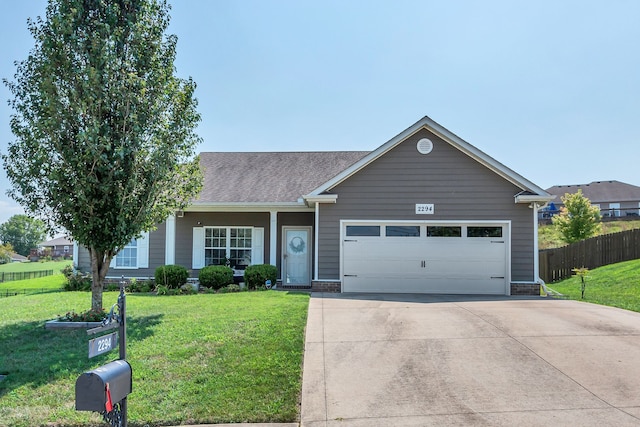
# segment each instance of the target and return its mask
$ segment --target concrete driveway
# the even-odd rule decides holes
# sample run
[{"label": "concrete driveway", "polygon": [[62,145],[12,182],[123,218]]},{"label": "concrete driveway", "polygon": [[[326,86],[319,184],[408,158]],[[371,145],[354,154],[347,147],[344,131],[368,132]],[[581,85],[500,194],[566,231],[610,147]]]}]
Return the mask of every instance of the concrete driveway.
[{"label": "concrete driveway", "polygon": [[640,313],[573,301],[542,298],[393,295],[313,294],[309,307],[304,364],[301,417],[302,427],[453,426],[640,426]]}]

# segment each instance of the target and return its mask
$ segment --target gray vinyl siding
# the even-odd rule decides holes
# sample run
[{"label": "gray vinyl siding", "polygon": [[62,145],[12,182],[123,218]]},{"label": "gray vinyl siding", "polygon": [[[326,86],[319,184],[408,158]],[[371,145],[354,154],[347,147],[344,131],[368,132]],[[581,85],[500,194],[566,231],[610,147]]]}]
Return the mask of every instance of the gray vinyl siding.
[{"label": "gray vinyl siding", "polygon": [[[528,206],[514,203],[514,196],[522,190],[428,131],[423,129],[407,139],[367,166],[329,191],[338,196],[336,204],[324,204],[320,205],[319,244],[319,279],[339,279],[340,229],[340,220],[411,220],[422,221],[455,220],[492,220],[511,221],[511,280],[516,281],[530,281],[534,279],[533,266],[533,212]],[[419,154],[416,148],[417,140],[427,136],[434,143],[433,151],[426,155]],[[431,203],[435,205],[435,213],[431,215],[415,215],[415,203]]]},{"label": "gray vinyl siding", "polygon": [[[164,265],[165,255],[165,240],[166,231],[164,223],[157,226],[157,229],[149,233],[149,259],[148,268],[131,269],[131,268],[124,269],[110,268],[106,277],[119,277],[123,275],[127,278],[132,277],[153,277],[157,266]],[[89,252],[85,247],[79,245],[78,254],[78,269],[82,271],[91,272],[91,264]]]},{"label": "gray vinyl siding", "polygon": [[176,218],[175,263],[186,267],[190,272],[191,277],[197,277],[200,270],[192,270],[193,236],[193,227],[221,226],[232,226],[263,227],[265,240],[264,253],[265,262],[269,261],[269,241],[270,231],[269,227],[270,221],[270,214],[266,212],[250,213],[252,212],[218,212],[214,213],[206,212],[185,212],[183,217]]},{"label": "gray vinyl siding", "polygon": [[155,277],[155,270],[157,267],[165,264],[166,230],[165,224],[163,223],[157,226],[157,229],[149,233],[149,251],[148,268],[128,269],[124,269],[110,268],[107,276],[119,277],[123,275],[126,277]]}]

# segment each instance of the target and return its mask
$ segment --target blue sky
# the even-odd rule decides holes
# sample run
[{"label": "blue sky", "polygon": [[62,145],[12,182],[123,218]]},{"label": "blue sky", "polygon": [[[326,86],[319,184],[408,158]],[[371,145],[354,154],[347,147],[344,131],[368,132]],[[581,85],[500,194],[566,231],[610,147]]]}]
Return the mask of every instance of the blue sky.
[{"label": "blue sky", "polygon": [[[517,2],[511,1],[395,1],[173,0],[169,32],[178,35],[177,74],[182,77],[192,76],[198,85],[199,108],[203,119],[197,131],[204,141],[199,151],[288,151],[373,150],[426,115],[541,187],[614,179],[639,186],[640,130],[638,115],[640,111],[640,3],[634,0]],[[44,16],[46,0],[3,2],[0,17],[0,77],[11,78],[15,72],[14,61],[24,59],[34,44],[25,24],[28,17]],[[14,138],[9,129],[8,91],[3,84],[0,89],[0,151]],[[8,184],[3,171],[0,175],[0,224],[21,209],[5,194]]]}]

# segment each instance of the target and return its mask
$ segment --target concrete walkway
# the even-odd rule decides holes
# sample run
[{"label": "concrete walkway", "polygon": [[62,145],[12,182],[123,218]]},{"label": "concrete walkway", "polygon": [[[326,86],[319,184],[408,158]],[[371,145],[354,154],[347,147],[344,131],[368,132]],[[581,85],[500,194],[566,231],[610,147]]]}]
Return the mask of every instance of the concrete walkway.
[{"label": "concrete walkway", "polygon": [[372,295],[313,294],[310,302],[304,363],[301,420],[302,427],[452,426],[457,425],[490,426],[640,426],[640,313],[572,301],[545,298],[433,296],[425,295]]}]

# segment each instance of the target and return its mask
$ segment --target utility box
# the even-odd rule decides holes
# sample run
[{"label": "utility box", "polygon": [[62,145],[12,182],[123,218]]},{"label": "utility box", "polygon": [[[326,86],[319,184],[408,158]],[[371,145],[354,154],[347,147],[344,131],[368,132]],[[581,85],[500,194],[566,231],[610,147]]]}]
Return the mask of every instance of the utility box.
[{"label": "utility box", "polygon": [[75,396],[76,410],[81,411],[110,412],[109,407],[121,401],[131,393],[132,389],[132,370],[130,364],[124,360],[116,360],[93,370],[84,373],[77,378],[75,389]]}]

